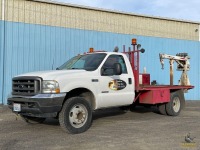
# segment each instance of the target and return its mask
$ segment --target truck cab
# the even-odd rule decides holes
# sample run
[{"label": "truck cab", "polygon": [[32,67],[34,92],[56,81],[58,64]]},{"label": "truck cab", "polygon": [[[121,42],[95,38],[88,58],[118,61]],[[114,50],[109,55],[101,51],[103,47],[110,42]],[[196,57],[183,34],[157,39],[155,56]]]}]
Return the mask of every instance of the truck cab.
[{"label": "truck cab", "polygon": [[96,52],[94,53],[87,53],[83,55],[79,55],[74,57],[55,70],[51,71],[46,71],[34,72],[23,74],[13,78],[12,96],[8,98],[8,105],[12,110],[28,120],[30,118],[41,118],[43,119],[49,117],[57,117],[62,108],[65,101],[71,97],[80,97],[85,98],[90,105],[91,109],[94,110],[102,108],[121,106],[132,105],[135,94],[134,85],[134,78],[132,70],[128,59],[126,55],[122,53],[112,52]]}]

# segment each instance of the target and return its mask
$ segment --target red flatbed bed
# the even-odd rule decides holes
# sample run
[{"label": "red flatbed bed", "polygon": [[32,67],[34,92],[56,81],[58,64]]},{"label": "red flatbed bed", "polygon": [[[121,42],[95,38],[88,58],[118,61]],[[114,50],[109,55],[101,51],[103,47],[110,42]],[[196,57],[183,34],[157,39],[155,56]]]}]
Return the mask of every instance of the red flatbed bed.
[{"label": "red flatbed bed", "polygon": [[143,104],[157,104],[166,103],[170,101],[170,97],[171,93],[176,92],[174,91],[184,90],[182,91],[188,90],[194,88],[194,86],[190,86],[172,85],[142,85],[144,86],[139,86],[137,89],[137,93],[136,97],[134,101],[137,101],[135,100],[139,99],[139,102]]},{"label": "red flatbed bed", "polygon": [[152,90],[164,89],[173,90],[186,89],[190,89],[194,88],[194,86],[190,86],[186,85],[188,86],[176,85],[142,85],[141,87],[140,85],[138,89],[139,91]]}]

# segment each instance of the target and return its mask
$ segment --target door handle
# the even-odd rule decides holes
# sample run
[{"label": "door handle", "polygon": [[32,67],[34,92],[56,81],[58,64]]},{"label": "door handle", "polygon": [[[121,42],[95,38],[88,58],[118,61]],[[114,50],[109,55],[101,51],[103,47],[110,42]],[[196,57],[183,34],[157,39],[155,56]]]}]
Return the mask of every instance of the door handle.
[{"label": "door handle", "polygon": [[128,83],[131,84],[132,84],[132,78],[128,78]]}]

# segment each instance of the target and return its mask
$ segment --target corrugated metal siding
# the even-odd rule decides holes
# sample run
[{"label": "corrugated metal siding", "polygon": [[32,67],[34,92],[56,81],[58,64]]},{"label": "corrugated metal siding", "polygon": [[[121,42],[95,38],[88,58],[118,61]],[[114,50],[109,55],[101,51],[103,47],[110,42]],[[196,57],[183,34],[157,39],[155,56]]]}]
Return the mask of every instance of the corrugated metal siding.
[{"label": "corrugated metal siding", "polygon": [[107,12],[103,11],[96,10],[92,10],[81,8],[77,8],[69,6],[56,5],[52,4],[31,1],[19,0],[6,0],[6,20],[8,21],[29,23],[36,24],[54,26],[70,28],[82,29],[99,31],[116,33],[141,35],[180,39],[192,40],[199,41],[199,33],[194,31],[198,28],[198,24],[168,20],[157,19],[139,16]]},{"label": "corrugated metal siding", "polygon": [[[124,44],[129,46],[132,38],[134,37],[138,38],[138,41],[146,50],[145,54],[141,54],[141,71],[144,66],[146,67],[148,72],[151,73],[151,80],[157,80],[158,83],[163,84],[169,84],[169,68],[168,61],[165,62],[166,66],[164,71],[162,71],[158,55],[160,52],[172,54],[175,54],[179,52],[188,52],[191,57],[191,70],[189,74],[192,83],[196,86],[194,90],[189,91],[186,98],[189,99],[200,99],[199,86],[199,63],[200,65],[199,55],[200,43],[195,41],[179,40],[163,38],[150,37],[122,34],[75,29],[55,27],[20,23],[6,22],[6,26],[5,65],[5,72],[4,79],[5,83],[3,95],[4,104],[6,104],[7,95],[11,92],[11,80],[13,76],[27,72],[52,69],[52,64],[54,69],[63,63],[68,59],[73,56],[86,51],[92,46],[96,49],[112,51],[115,46],[119,46],[121,51]],[[180,76],[180,73],[175,72],[175,77],[174,81],[176,84]]]}]

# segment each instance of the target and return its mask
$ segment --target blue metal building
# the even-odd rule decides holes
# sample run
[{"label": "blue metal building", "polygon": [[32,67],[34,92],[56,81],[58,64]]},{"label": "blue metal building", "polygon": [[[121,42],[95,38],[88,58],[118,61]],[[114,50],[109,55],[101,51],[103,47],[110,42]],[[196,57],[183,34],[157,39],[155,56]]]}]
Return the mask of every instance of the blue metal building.
[{"label": "blue metal building", "polygon": [[[151,80],[156,80],[160,84],[169,84],[169,67],[168,62],[165,62],[165,70],[161,70],[158,54],[165,53],[174,55],[180,52],[187,52],[191,57],[191,69],[189,72],[190,82],[196,87],[186,95],[186,99],[191,100],[200,100],[199,84],[200,78],[199,76],[200,72],[199,66],[200,62],[200,36],[199,32],[200,28],[200,23],[196,22],[149,16],[106,10],[61,3],[57,3],[43,0],[0,0],[0,104],[7,104],[7,97],[11,91],[12,77],[27,72],[54,69],[59,66],[72,56],[85,52],[91,47],[95,49],[112,51],[116,45],[122,50],[122,45],[130,46],[131,38],[137,38],[139,43],[146,49],[145,53],[141,55],[141,68],[146,67],[151,76]],[[175,72],[174,82],[177,84],[180,76],[180,72]]]}]

